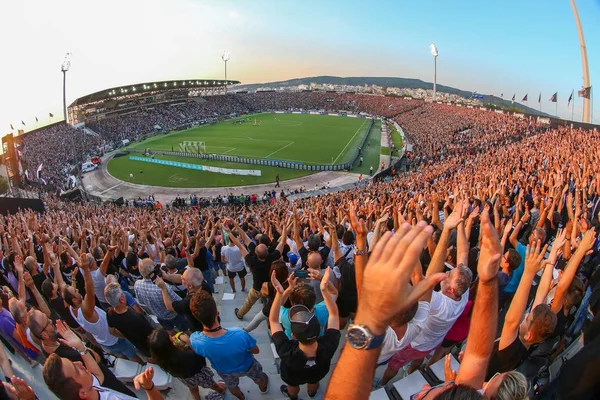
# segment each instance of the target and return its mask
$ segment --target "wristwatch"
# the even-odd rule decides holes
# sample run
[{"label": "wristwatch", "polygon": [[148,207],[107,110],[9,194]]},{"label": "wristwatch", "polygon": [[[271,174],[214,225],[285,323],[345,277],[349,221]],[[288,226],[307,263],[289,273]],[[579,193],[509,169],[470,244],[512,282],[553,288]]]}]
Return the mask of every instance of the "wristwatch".
[{"label": "wristwatch", "polygon": [[359,325],[351,324],[348,329],[346,334],[346,338],[349,344],[354,348],[360,350],[366,350],[375,349],[381,347],[385,334],[379,335],[374,335],[367,326],[363,325]]},{"label": "wristwatch", "polygon": [[356,246],[354,249],[354,254],[357,256],[363,255],[367,255],[368,254],[368,250],[366,249],[358,249]]}]

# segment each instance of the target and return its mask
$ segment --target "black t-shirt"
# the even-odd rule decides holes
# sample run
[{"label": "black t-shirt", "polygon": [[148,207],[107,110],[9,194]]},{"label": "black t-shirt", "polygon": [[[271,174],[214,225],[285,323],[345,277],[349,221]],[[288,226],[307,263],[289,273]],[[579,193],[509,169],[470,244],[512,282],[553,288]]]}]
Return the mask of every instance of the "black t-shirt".
[{"label": "black t-shirt", "polygon": [[511,344],[502,350],[498,350],[499,342],[495,343],[494,348],[489,365],[486,378],[488,381],[497,372],[507,372],[515,369],[527,358],[529,351],[522,343],[518,335]]},{"label": "black t-shirt", "polygon": [[[117,391],[135,398],[136,394],[126,387],[124,383],[117,379],[111,370],[107,366],[102,363],[98,364],[104,376],[104,381],[102,384],[103,387]],[[83,362],[81,355],[75,350],[61,343],[54,353],[63,358],[68,359],[73,362]],[[47,358],[50,354],[43,350],[44,354]]]},{"label": "black t-shirt", "polygon": [[41,286],[42,288],[42,284],[47,278],[47,276],[40,272],[34,276],[32,276],[33,281],[36,287],[40,293],[42,293]]},{"label": "black t-shirt", "polygon": [[207,260],[207,249],[204,245],[199,251],[199,253],[197,257],[193,260],[194,264],[194,266],[204,272],[204,271],[208,270],[209,266]]},{"label": "black t-shirt", "polygon": [[184,351],[178,351],[172,355],[168,365],[160,365],[163,369],[176,378],[189,378],[199,373],[206,364],[205,358],[197,354],[192,350],[186,350]]},{"label": "black t-shirt", "polygon": [[214,246],[214,250],[213,254],[215,259],[213,260],[216,262],[222,262],[221,254],[221,250],[223,246],[223,244],[222,243],[218,243]]},{"label": "black t-shirt", "polygon": [[69,310],[60,294],[59,293],[57,299],[53,299],[48,300],[50,308],[54,310],[60,317],[64,321],[72,328],[75,329],[79,328],[80,326],[75,320]]},{"label": "black t-shirt", "polygon": [[253,274],[253,286],[254,290],[260,291],[264,282],[268,282],[270,280],[269,273],[271,265],[274,261],[278,260],[281,256],[280,252],[277,249],[269,254],[266,260],[262,261],[257,258],[255,254],[250,254],[246,255],[245,260],[250,269]]},{"label": "black t-shirt", "polygon": [[338,297],[338,300],[345,302],[353,308],[351,311],[356,311],[357,302],[358,298],[357,289],[355,269],[355,265],[347,261],[346,257],[342,257],[336,261],[335,265],[339,268],[341,275],[341,284]]},{"label": "black t-shirt", "polygon": [[339,345],[341,335],[339,330],[335,329],[327,329],[323,336],[319,337],[316,357],[310,359],[300,350],[298,341],[294,339],[289,340],[283,331],[279,331],[273,335],[273,340],[275,344],[277,352],[281,360],[281,377],[284,382],[290,385],[297,386],[306,383],[317,383],[326,376],[329,371],[332,358]]},{"label": "black t-shirt", "polygon": [[107,320],[108,326],[116,329],[124,335],[126,339],[130,341],[145,357],[150,357],[150,350],[148,344],[148,336],[152,333],[153,329],[149,322],[142,316],[128,307],[127,311],[122,314],[115,312],[113,308],[110,308],[107,314]]},{"label": "black t-shirt", "polygon": [[[176,313],[185,316],[188,322],[191,332],[202,331],[203,327],[202,323],[195,318],[192,313],[190,307],[190,300],[193,295],[188,293],[188,295],[181,300],[172,302],[172,306]],[[206,291],[212,295],[213,293],[209,285],[203,280],[202,286],[202,290]]]},{"label": "black t-shirt", "polygon": [[598,368],[598,360],[600,360],[600,336],[589,343],[569,360],[563,366],[559,374],[556,378],[556,394],[558,399],[596,399],[600,398],[600,368]]}]

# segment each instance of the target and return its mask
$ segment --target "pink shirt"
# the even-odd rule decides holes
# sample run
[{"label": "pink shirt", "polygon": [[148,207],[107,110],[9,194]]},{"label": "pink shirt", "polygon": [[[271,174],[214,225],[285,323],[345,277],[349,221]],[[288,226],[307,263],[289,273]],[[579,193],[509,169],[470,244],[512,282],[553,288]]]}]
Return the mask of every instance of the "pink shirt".
[{"label": "pink shirt", "polygon": [[466,305],[462,313],[448,332],[445,339],[453,341],[462,341],[467,337],[470,325],[471,320],[471,316],[470,312],[472,308],[473,304],[473,300],[469,300]]}]

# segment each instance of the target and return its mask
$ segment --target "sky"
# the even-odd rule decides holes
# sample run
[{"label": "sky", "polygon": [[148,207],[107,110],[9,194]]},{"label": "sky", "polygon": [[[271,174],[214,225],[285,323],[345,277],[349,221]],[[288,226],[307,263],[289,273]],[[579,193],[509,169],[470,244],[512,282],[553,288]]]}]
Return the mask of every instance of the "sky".
[{"label": "sky", "polygon": [[[309,0],[297,1],[106,0],[99,2],[80,0],[22,0],[0,2],[0,40],[3,59],[0,65],[0,136],[20,127],[23,120],[27,130],[40,126],[62,119],[62,75],[60,67],[66,53],[72,53],[71,68],[67,75],[67,105],[80,96],[115,86],[170,79],[222,79],[224,74],[221,56],[224,50],[229,50],[228,77],[248,84],[322,75],[349,76],[390,76],[433,80],[433,62],[428,45],[433,42],[438,46],[437,83],[510,99],[514,93],[519,101],[527,93],[530,107],[538,108],[537,98],[541,91],[542,111],[555,115],[555,104],[548,101],[553,92],[558,92],[558,114],[564,118],[572,116],[566,100],[575,89],[574,119],[581,120],[582,102],[576,93],[582,86],[581,54],[574,17],[568,0],[524,0],[322,1]],[[576,0],[585,36],[592,86],[600,77],[600,0]],[[598,93],[593,109],[593,122],[600,125],[600,97]],[[50,111],[56,117],[50,121]]]}]

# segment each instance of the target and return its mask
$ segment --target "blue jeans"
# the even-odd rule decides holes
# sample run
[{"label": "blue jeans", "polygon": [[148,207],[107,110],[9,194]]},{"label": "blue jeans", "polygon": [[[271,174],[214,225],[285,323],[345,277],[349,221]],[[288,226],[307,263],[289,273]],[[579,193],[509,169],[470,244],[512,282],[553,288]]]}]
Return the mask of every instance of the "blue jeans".
[{"label": "blue jeans", "polygon": [[178,314],[175,318],[171,319],[165,319],[157,318],[159,323],[168,331],[171,331],[176,329],[180,331],[184,331],[189,330],[189,327],[185,316]]}]

